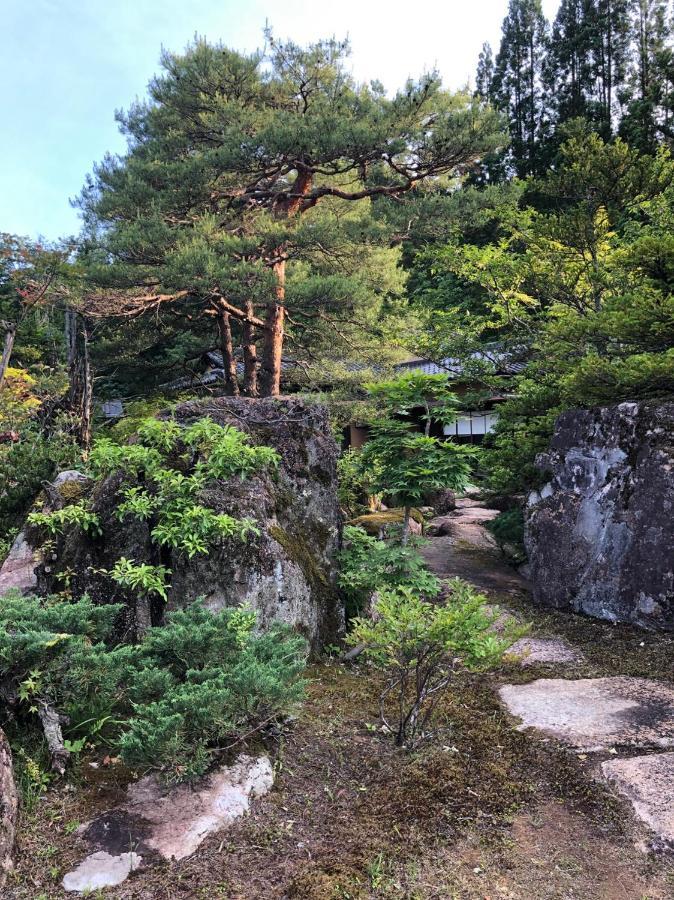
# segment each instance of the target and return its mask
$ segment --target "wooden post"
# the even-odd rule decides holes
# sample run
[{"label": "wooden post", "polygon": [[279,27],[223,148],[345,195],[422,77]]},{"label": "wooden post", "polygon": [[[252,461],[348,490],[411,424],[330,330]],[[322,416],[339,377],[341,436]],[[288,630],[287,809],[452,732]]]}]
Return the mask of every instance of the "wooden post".
[{"label": "wooden post", "polygon": [[16,824],[18,813],[18,795],[13,774],[12,756],[9,744],[3,731],[0,728],[0,890],[4,886],[8,873],[13,869],[13,855],[16,832]]},{"label": "wooden post", "polygon": [[75,431],[79,443],[85,451],[89,449],[91,438],[91,422],[93,391],[93,383],[89,355],[89,336],[86,320],[74,310],[68,309],[66,313],[66,337],[68,356],[69,380],[68,407],[76,420]]}]

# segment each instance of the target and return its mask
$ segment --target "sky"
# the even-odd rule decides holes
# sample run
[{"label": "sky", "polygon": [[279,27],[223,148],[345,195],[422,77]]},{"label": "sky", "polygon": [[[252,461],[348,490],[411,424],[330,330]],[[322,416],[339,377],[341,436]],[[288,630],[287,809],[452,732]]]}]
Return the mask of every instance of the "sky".
[{"label": "sky", "polygon": [[[460,88],[472,78],[483,41],[498,49],[501,24],[509,0],[287,0],[13,0],[0,0],[0,23],[3,35],[0,70],[3,97],[0,118],[0,232],[53,240],[79,232],[78,212],[68,202],[79,193],[87,173],[107,153],[123,152],[125,144],[117,129],[114,112],[144,95],[147,82],[157,70],[161,47],[180,52],[196,34],[248,52],[262,45],[265,21],[271,25],[276,36],[302,43],[330,36],[351,38],[353,74],[360,80],[379,79],[392,92],[409,77],[437,67],[447,87]],[[551,18],[558,0],[543,0],[544,11]]]}]

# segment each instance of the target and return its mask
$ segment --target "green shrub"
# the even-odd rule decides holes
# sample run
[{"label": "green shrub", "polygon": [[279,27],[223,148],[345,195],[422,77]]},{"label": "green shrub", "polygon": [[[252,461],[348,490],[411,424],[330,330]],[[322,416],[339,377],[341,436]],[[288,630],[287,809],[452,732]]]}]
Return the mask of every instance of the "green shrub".
[{"label": "green shrub", "polygon": [[339,585],[345,596],[347,617],[352,617],[361,613],[372,596],[379,591],[400,588],[410,588],[427,597],[436,596],[439,591],[439,581],[427,568],[415,545],[404,546],[379,540],[367,534],[360,527],[346,526],[344,530],[344,547],[339,556],[340,568]]},{"label": "green shrub", "polygon": [[350,643],[363,646],[365,655],[375,667],[386,673],[386,684],[380,696],[381,723],[394,737],[397,746],[413,749],[429,734],[429,729],[438,701],[451,685],[452,678],[459,669],[482,670],[494,665],[518,635],[513,626],[496,633],[493,626],[498,614],[488,607],[487,598],[459,579],[448,582],[450,595],[444,603],[429,603],[419,592],[408,586],[379,592],[375,620],[356,618],[349,639]]},{"label": "green shrub", "polygon": [[368,510],[368,475],[363,470],[360,459],[360,451],[352,448],[341,454],[337,464],[338,480],[338,496],[341,508],[350,519]]},{"label": "green shrub", "polygon": [[518,564],[527,559],[524,547],[524,521],[523,512],[520,506],[502,512],[492,520],[486,523],[487,528],[495,538],[502,552]]},{"label": "green shrub", "polygon": [[86,597],[74,602],[9,595],[0,608],[0,679],[13,699],[15,730],[29,727],[40,704],[46,703],[71,720],[67,736],[73,748],[103,737],[128,765],[145,770],[156,769],[169,779],[180,780],[202,774],[216,755],[255,733],[294,708],[303,695],[306,642],[283,625],[261,634],[255,630],[255,614],[241,609],[225,609],[213,615],[198,602],[167,616],[166,624],[150,629],[139,645],[112,645],[113,626],[122,606],[96,606]]},{"label": "green shrub", "polygon": [[60,509],[47,513],[35,512],[28,515],[27,520],[29,524],[45,530],[53,537],[62,534],[65,528],[72,525],[77,525],[84,531],[94,535],[101,535],[100,519],[88,509],[84,500],[79,502],[65,506]]},{"label": "green shrub", "polygon": [[27,512],[41,488],[44,481],[50,481],[59,470],[77,467],[81,462],[81,452],[69,433],[66,422],[57,422],[47,435],[37,421],[31,421],[21,426],[17,443],[0,444],[0,548],[0,561],[13,539]]}]

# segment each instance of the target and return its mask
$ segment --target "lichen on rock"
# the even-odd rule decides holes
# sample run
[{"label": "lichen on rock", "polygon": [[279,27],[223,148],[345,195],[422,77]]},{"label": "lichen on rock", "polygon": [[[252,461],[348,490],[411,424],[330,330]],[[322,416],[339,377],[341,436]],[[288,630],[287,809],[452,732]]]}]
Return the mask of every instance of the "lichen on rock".
[{"label": "lichen on rock", "polygon": [[537,465],[552,476],[543,489],[530,495],[526,515],[525,540],[535,603],[562,609],[567,608],[616,622],[629,622],[645,627],[674,631],[674,402],[642,402],[590,410],[576,410],[562,414],[557,422],[549,453],[539,456]]}]

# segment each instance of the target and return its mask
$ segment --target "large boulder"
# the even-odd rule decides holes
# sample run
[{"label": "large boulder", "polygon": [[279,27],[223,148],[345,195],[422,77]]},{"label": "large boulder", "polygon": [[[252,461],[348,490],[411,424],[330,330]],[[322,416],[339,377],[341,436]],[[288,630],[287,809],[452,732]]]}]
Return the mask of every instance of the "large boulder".
[{"label": "large boulder", "polygon": [[[242,481],[235,479],[211,483],[200,500],[215,511],[253,519],[261,534],[241,540],[231,538],[213,547],[209,553],[188,558],[156,546],[150,538],[150,524],[127,516],[121,523],[115,514],[121,477],[114,474],[93,488],[92,509],[100,518],[103,535],[89,537],[76,527],[60,542],[56,564],[38,569],[39,587],[43,593],[63,585],[62,573],[67,572],[68,584],[76,596],[87,592],[98,602],[124,602],[128,611],[121,630],[136,637],[149,626],[161,622],[165,609],[183,606],[202,596],[213,611],[246,603],[256,611],[262,629],[279,620],[294,627],[306,636],[314,650],[339,636],[344,626],[343,608],[336,587],[336,553],[340,546],[342,521],[337,495],[336,463],[338,452],[324,407],[298,400],[220,398],[186,403],[174,410],[177,422],[187,425],[207,416],[220,425],[231,425],[249,434],[254,444],[273,446],[282,459],[277,473],[261,473]],[[172,571],[168,602],[126,594],[105,573],[122,555],[139,563],[164,564]]]},{"label": "large boulder", "polygon": [[557,421],[549,453],[539,456],[537,466],[551,475],[548,485],[529,496],[525,519],[525,538],[535,602],[546,606],[583,612],[600,618],[670,631],[674,628],[674,402],[642,402],[590,410],[564,412]]}]

